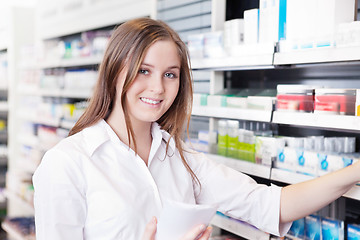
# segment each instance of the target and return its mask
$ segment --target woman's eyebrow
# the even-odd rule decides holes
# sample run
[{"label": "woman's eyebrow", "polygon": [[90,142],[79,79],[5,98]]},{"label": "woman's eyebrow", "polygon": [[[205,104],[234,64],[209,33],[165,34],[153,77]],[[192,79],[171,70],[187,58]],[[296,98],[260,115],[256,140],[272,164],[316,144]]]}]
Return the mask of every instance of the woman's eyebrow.
[{"label": "woman's eyebrow", "polygon": [[[172,65],[174,66],[170,66],[166,69],[180,69],[180,66],[176,65]],[[147,66],[153,68],[154,68],[154,65],[147,63],[142,63],[141,65]]]}]

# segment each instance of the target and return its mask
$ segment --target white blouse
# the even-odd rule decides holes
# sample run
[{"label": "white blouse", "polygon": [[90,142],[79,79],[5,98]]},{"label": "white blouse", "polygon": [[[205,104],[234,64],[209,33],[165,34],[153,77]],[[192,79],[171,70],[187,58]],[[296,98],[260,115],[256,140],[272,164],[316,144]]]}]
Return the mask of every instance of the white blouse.
[{"label": "white blouse", "polygon": [[[246,175],[227,167],[213,162],[203,154],[192,152],[185,153],[189,165],[201,182],[201,188],[193,182],[191,176],[185,168],[175,147],[175,143],[168,133],[160,128],[157,123],[152,123],[152,135],[153,139],[147,166],[144,161],[123,143],[119,139],[113,130],[105,121],[101,120],[97,124],[63,140],[45,154],[41,163],[33,176],[36,231],[36,240],[78,240],[82,239],[91,240],[139,240],[147,223],[155,216],[159,217],[162,207],[163,199],[195,204],[218,204],[218,210],[227,215],[246,221],[267,232],[277,235],[285,235],[291,224],[279,224],[280,201],[281,187],[260,185]],[[170,141],[167,155],[166,151],[166,141]]]}]

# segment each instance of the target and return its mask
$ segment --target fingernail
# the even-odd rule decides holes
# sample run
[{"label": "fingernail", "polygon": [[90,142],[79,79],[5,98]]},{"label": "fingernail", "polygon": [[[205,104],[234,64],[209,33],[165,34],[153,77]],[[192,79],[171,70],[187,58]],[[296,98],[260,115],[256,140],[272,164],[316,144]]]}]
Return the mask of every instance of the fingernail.
[{"label": "fingernail", "polygon": [[214,228],[210,226],[206,229],[208,229],[209,233],[211,233],[213,229]]},{"label": "fingernail", "polygon": [[157,221],[156,217],[154,217],[153,216],[152,221],[155,225],[157,222]]},{"label": "fingernail", "polygon": [[200,228],[200,232],[201,231],[205,230],[205,225],[200,225],[199,230]]}]

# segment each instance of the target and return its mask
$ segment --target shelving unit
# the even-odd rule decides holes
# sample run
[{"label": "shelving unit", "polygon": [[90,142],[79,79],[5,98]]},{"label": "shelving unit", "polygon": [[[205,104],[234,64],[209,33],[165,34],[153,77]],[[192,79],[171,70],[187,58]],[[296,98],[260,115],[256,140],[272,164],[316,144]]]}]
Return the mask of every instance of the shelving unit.
[{"label": "shelving unit", "polygon": [[69,59],[61,59],[55,60],[52,62],[47,62],[40,64],[39,68],[44,69],[51,68],[72,67],[87,66],[91,65],[95,65],[99,64],[102,60],[102,56],[101,55],[99,56],[93,56],[77,58]]},{"label": "shelving unit", "polygon": [[287,112],[275,111],[273,117],[273,122],[279,124],[284,124],[300,126],[313,127],[338,130],[345,130],[358,131],[360,128],[360,118],[356,116],[338,115],[317,114],[313,113],[288,112]]},{"label": "shelving unit", "polygon": [[[346,87],[351,88],[360,88],[360,83],[353,85],[358,79],[357,69],[360,64],[360,45],[351,47],[330,47],[306,50],[299,50],[291,52],[274,52],[270,54],[257,54],[252,56],[242,55],[238,52],[236,57],[225,57],[217,59],[191,59],[191,66],[194,71],[211,71],[210,88],[210,94],[221,92],[227,87],[227,82],[233,75],[239,78],[236,86],[237,88],[255,86],[255,83],[247,84],[255,78],[263,78],[260,87],[276,88],[276,84],[298,84],[323,85],[328,77],[330,85],[336,88]],[[199,106],[193,106],[192,117],[208,117],[210,124],[209,131],[217,130],[217,120],[222,119],[232,119],[245,121],[268,122],[279,127],[300,129],[293,132],[298,135],[304,128],[303,134],[315,134],[319,132],[325,132],[331,136],[338,136],[342,134],[349,134],[360,140],[360,117],[353,116],[277,111],[258,111],[221,107]],[[272,167],[260,166],[244,161],[211,154],[207,156],[218,162],[250,175],[262,178],[271,182],[278,182],[284,184],[293,184],[312,179],[315,177]],[[222,31],[225,19],[226,1],[213,1],[212,26],[212,31]],[[215,216],[214,225],[247,239],[258,239],[256,233],[244,234],[245,231],[235,231],[236,227],[229,227],[235,222],[223,223],[230,220]],[[360,201],[360,186],[356,185],[349,191],[342,196],[348,199]],[[291,75],[295,74],[303,76],[304,80],[300,81]],[[242,74],[231,74],[235,71]],[[269,239],[268,235],[262,239]],[[249,77],[245,74],[249,73]]]},{"label": "shelving unit", "polygon": [[219,155],[211,154],[207,154],[208,157],[218,163],[223,164],[236,170],[250,175],[259,177],[267,179],[270,179],[271,171],[271,166],[267,166],[259,164],[257,164],[249,162],[243,160],[235,159],[230,158]]},{"label": "shelving unit", "polygon": [[265,122],[271,122],[272,111],[267,111],[247,109],[231,108],[220,107],[198,106],[193,106],[192,113],[192,115],[197,116],[208,117],[219,118],[223,118],[254,121]]},{"label": "shelving unit", "polygon": [[273,64],[276,65],[301,64],[327,63],[346,62],[355,61],[359,61],[360,57],[360,46],[356,46],[352,47],[327,48],[316,49],[302,50],[292,52],[282,53],[278,52],[274,54],[274,60]]},{"label": "shelving unit", "polygon": [[269,240],[271,236],[267,233],[265,233],[248,224],[225,217],[217,215],[215,215],[211,222],[211,224],[215,226],[225,230],[242,237],[247,239],[258,240]]}]

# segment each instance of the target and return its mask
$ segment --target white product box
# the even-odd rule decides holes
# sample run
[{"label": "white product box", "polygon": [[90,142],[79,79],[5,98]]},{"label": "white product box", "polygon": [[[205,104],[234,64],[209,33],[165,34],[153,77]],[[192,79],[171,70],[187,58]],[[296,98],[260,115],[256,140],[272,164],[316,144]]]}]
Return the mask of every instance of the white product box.
[{"label": "white product box", "polygon": [[344,23],[338,24],[337,29],[335,35],[335,39],[336,47],[346,47],[359,46],[360,44],[360,21],[353,21],[355,22]]},{"label": "white product box", "polygon": [[227,103],[226,106],[229,107],[240,108],[244,109],[247,108],[247,98],[245,97],[227,97],[226,102]]},{"label": "white product box", "polygon": [[249,96],[247,99],[247,108],[249,109],[253,109],[269,111],[273,110],[273,106],[276,99],[275,97],[257,96]]},{"label": "white product box", "polygon": [[286,40],[293,44],[293,49],[304,49],[318,47],[332,47],[334,43],[334,35],[338,24],[355,21],[355,0],[287,0]]},{"label": "white product box", "polygon": [[320,176],[326,174],[330,172],[336,171],[345,167],[352,164],[358,160],[353,157],[349,156],[350,157],[346,157],[341,155],[329,154],[325,154],[319,153],[317,154],[318,160],[318,175]]},{"label": "white product box", "polygon": [[189,35],[188,38],[188,43],[187,43],[190,56],[194,59],[195,58],[203,58],[204,56],[204,34],[195,34],[193,35]]},{"label": "white product box", "polygon": [[291,148],[285,147],[283,148],[278,148],[277,151],[278,151],[277,158],[275,164],[276,168],[283,169],[296,172],[297,159],[296,152]]},{"label": "white product box", "polygon": [[256,151],[255,155],[256,163],[262,164],[264,165],[271,166],[272,162],[277,160],[278,156],[278,149],[283,149],[285,145],[285,140],[281,138],[265,137],[256,137],[255,144]]},{"label": "white product box", "polygon": [[316,42],[317,46],[324,44],[330,44],[334,39],[334,35],[338,24],[342,23],[351,22],[355,20],[355,0],[317,0],[318,4],[317,8],[318,8],[316,16],[316,24],[317,28],[315,38],[316,36]]},{"label": "white product box", "polygon": [[286,21],[287,15],[286,13],[287,9],[286,4],[287,6],[287,0],[260,0],[259,5],[259,43],[266,43],[270,42],[273,43],[286,39]]},{"label": "white product box", "polygon": [[196,106],[207,106],[207,98],[209,94],[198,93],[194,93],[193,96],[193,105]]},{"label": "white product box", "polygon": [[217,32],[212,32],[204,33],[204,57],[207,58],[220,58],[226,56],[226,53],[224,49],[223,36],[223,31],[215,31]]},{"label": "white product box", "polygon": [[207,106],[212,107],[226,107],[227,105],[227,96],[223,95],[208,95],[207,100]]},{"label": "white product box", "polygon": [[256,44],[258,43],[259,33],[259,9],[252,9],[244,11],[244,43],[247,44]]},{"label": "white product box", "polygon": [[242,44],[244,43],[244,19],[231,19],[233,20],[229,20],[224,23],[224,45],[225,49],[227,49],[231,48],[231,46]]}]

